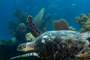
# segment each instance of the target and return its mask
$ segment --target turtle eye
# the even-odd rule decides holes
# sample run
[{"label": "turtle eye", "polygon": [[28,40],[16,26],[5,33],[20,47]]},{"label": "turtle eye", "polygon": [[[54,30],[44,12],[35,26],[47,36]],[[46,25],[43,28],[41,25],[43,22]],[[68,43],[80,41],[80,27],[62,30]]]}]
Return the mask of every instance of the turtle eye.
[{"label": "turtle eye", "polygon": [[85,51],[82,51],[82,53],[85,53]]}]

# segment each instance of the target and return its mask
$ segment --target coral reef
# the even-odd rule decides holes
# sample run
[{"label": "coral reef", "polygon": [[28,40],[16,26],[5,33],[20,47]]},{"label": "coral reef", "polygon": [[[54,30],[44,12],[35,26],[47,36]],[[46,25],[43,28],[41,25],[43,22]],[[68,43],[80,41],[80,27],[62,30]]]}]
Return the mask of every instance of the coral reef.
[{"label": "coral reef", "polygon": [[26,21],[27,17],[23,11],[19,9],[20,10],[18,10],[12,14],[17,18],[17,19],[19,23],[26,23]]},{"label": "coral reef", "polygon": [[44,9],[43,7],[33,20],[33,22],[39,29],[40,27],[42,18],[44,14]]},{"label": "coral reef", "polygon": [[54,30],[69,30],[68,23],[67,24],[66,20],[62,19],[61,20],[55,21],[53,21]]},{"label": "coral reef", "polygon": [[83,32],[90,31],[90,12],[87,17],[85,14],[81,14],[79,18],[78,16],[76,19],[77,23],[78,21],[81,25],[82,23],[82,26],[80,32]]},{"label": "coral reef", "polygon": [[29,42],[31,42],[35,40],[35,38],[31,33],[27,33],[25,36],[26,40]]}]

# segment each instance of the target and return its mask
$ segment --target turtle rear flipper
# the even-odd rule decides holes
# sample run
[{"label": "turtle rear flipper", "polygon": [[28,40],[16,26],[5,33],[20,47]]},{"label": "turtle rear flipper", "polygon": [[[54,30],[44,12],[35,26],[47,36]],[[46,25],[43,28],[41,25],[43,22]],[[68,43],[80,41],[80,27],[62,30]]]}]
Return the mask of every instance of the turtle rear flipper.
[{"label": "turtle rear flipper", "polygon": [[40,58],[39,54],[34,52],[33,53],[29,53],[22,55],[21,55],[14,57],[10,58],[10,60],[22,58],[26,57],[35,56]]}]

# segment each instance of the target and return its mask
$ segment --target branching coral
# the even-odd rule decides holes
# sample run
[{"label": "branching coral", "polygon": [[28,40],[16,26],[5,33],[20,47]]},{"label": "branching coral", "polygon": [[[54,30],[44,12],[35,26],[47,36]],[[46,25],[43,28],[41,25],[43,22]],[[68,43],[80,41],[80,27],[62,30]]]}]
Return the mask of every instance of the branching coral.
[{"label": "branching coral", "polygon": [[79,18],[78,16],[76,19],[77,23],[78,21],[81,25],[82,23],[82,27],[80,31],[81,32],[83,32],[90,31],[90,12],[87,17],[85,14],[81,14]]},{"label": "branching coral", "polygon": [[80,23],[80,24],[84,24],[86,21],[90,19],[89,17],[82,13],[80,16],[81,17],[76,17],[76,21]]}]

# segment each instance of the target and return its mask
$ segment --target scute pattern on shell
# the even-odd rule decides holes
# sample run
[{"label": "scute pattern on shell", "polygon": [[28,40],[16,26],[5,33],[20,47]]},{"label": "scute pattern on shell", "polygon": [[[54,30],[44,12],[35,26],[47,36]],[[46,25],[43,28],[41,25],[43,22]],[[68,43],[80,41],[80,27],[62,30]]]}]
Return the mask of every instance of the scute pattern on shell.
[{"label": "scute pattern on shell", "polygon": [[72,56],[77,55],[80,51],[84,49],[85,39],[80,33],[73,31],[64,30],[60,31],[49,31],[44,33],[37,38],[35,44],[36,42],[36,47],[38,54],[39,52],[40,57],[45,58],[50,60],[53,59],[59,59],[68,58],[68,57],[72,58]]}]

